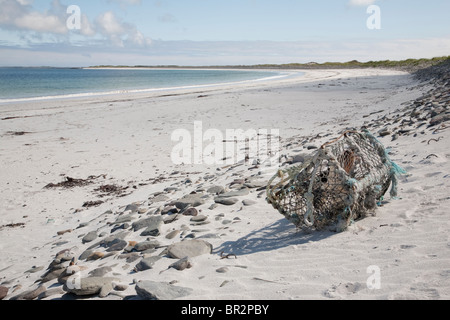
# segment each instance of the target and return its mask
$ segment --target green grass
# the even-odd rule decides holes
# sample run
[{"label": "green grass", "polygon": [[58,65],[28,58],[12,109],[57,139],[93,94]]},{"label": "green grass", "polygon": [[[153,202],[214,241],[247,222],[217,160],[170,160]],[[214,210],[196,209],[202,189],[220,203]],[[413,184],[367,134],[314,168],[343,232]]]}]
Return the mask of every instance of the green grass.
[{"label": "green grass", "polygon": [[[430,59],[409,59],[397,61],[386,60],[380,61],[375,61],[361,62],[354,60],[347,62],[333,62],[317,63],[313,62],[307,63],[272,64],[246,65],[222,66],[205,66],[189,67],[190,68],[207,69],[211,68],[232,69],[303,69],[341,69],[364,68],[379,68],[403,70],[411,72],[441,64],[450,64],[450,56],[443,56]],[[107,67],[122,68],[173,68],[187,68],[187,67],[174,65],[146,66],[121,66],[104,65],[100,66],[94,66],[90,68],[103,68]]]}]

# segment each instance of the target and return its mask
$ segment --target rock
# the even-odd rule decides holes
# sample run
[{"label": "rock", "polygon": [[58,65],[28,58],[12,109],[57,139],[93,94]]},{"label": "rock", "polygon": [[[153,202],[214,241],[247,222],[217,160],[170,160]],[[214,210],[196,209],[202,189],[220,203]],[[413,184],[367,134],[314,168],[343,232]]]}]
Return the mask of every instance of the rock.
[{"label": "rock", "polygon": [[89,275],[92,277],[102,277],[107,274],[107,273],[112,272],[112,268],[108,266],[103,266],[105,267],[100,267],[93,270],[89,272]]},{"label": "rock", "polygon": [[144,224],[146,228],[140,235],[141,236],[157,236],[159,235],[161,230],[160,229],[161,227],[164,223],[164,218],[161,216],[153,216],[143,221],[142,224]]},{"label": "rock", "polygon": [[56,295],[62,295],[65,293],[63,289],[60,287],[56,287],[58,288],[52,288],[48,289],[40,294],[39,295],[37,298],[39,300],[40,300]]},{"label": "rock", "polygon": [[208,208],[209,210],[213,210],[219,206],[217,205],[219,204],[215,203],[213,204]]},{"label": "rock", "polygon": [[189,288],[175,286],[165,282],[143,281],[139,281],[136,285],[135,289],[139,297],[146,300],[173,300],[187,296],[191,294],[193,290]]},{"label": "rock", "polygon": [[132,213],[134,214],[123,215],[118,217],[114,223],[114,225],[118,225],[122,224],[126,222],[131,222],[136,216],[136,214]]},{"label": "rock", "polygon": [[77,281],[67,281],[63,288],[66,292],[74,294],[78,296],[86,296],[98,294],[102,298],[106,297],[113,289],[112,281],[118,281],[120,280],[115,278],[95,277],[90,277],[88,278],[82,278]]},{"label": "rock", "polygon": [[181,259],[187,256],[191,258],[194,257],[205,254],[212,254],[213,246],[209,243],[203,240],[187,240],[173,244],[168,247],[168,255],[172,258]]},{"label": "rock", "polygon": [[41,277],[40,281],[41,283],[45,283],[53,280],[58,278],[65,270],[64,268],[60,268],[62,269],[50,270]]},{"label": "rock", "polygon": [[0,287],[0,300],[2,300],[7,296],[9,289],[7,287],[1,286]]},{"label": "rock", "polygon": [[159,242],[155,240],[156,241],[147,241],[139,243],[136,244],[134,248],[135,250],[141,252],[139,251],[144,251],[150,249],[154,249],[160,246],[160,244]]},{"label": "rock", "polygon": [[245,196],[249,194],[249,189],[247,188],[243,188],[238,190],[228,192],[221,194],[217,197],[215,198],[227,198],[241,196]]},{"label": "rock", "polygon": [[197,194],[189,194],[180,199],[175,202],[175,206],[180,210],[184,209],[189,206],[196,207],[204,204],[205,200],[201,198],[201,195]]},{"label": "rock", "polygon": [[138,211],[139,207],[137,205],[133,204],[128,204],[130,205],[127,205],[124,211],[125,213],[125,211],[129,211],[133,212],[133,213]]},{"label": "rock", "polygon": [[186,216],[197,216],[198,214],[198,210],[195,208],[189,208],[184,211],[183,212],[182,214]]},{"label": "rock", "polygon": [[225,192],[225,188],[221,186],[213,186],[209,188],[208,187],[207,192],[211,194],[217,194],[215,195],[221,194]]},{"label": "rock", "polygon": [[249,199],[246,199],[242,201],[243,205],[246,206],[250,206],[256,204],[257,202],[253,200]]},{"label": "rock", "polygon": [[92,231],[90,232],[82,238],[82,240],[83,244],[91,242],[97,238],[97,236],[98,236],[96,231]]},{"label": "rock", "polygon": [[133,229],[135,232],[141,229],[145,228],[158,229],[163,223],[163,217],[159,215],[157,216],[153,216],[149,218],[143,219],[133,223],[132,225]]},{"label": "rock", "polygon": [[105,256],[105,253],[101,252],[94,252],[92,253],[87,257],[86,261],[89,261],[101,259]]},{"label": "rock", "polygon": [[160,260],[162,258],[159,256],[153,256],[151,257],[145,258],[140,261],[135,267],[135,271],[144,271],[152,268],[156,261]]},{"label": "rock", "polygon": [[168,269],[173,268],[179,271],[184,271],[182,270],[188,269],[192,267],[192,263],[189,261],[189,257],[185,257],[170,265]]},{"label": "rock", "polygon": [[450,120],[450,113],[443,113],[445,114],[441,114],[434,116],[436,117],[431,118],[430,123],[431,126],[434,126]]},{"label": "rock", "polygon": [[86,260],[93,252],[93,250],[85,250],[79,257],[78,259],[81,260]]},{"label": "rock", "polygon": [[198,215],[193,217],[189,220],[192,222],[200,222],[204,221],[208,219],[208,217],[204,215]]},{"label": "rock", "polygon": [[113,281],[113,289],[117,291],[124,291],[128,289],[128,285],[119,283],[114,283]]},{"label": "rock", "polygon": [[222,267],[218,269],[217,268],[216,272],[221,273],[225,273],[229,271],[229,268],[227,267]]},{"label": "rock", "polygon": [[11,298],[10,300],[32,300],[36,299],[39,295],[46,291],[46,287],[42,285],[40,285],[35,289],[24,292],[18,295]]},{"label": "rock", "polygon": [[67,233],[70,233],[74,230],[72,229],[66,229],[68,230],[59,231],[58,230],[57,235],[61,236]]},{"label": "rock", "polygon": [[240,200],[236,198],[227,198],[218,197],[214,198],[215,203],[216,203],[229,206],[232,205],[236,204]]},{"label": "rock", "polygon": [[172,239],[176,237],[180,232],[180,230],[174,230],[170,232],[166,235],[166,239]]},{"label": "rock", "polygon": [[149,199],[152,203],[159,202],[168,201],[170,198],[162,194],[161,194],[159,195],[158,195],[150,199]]},{"label": "rock", "polygon": [[128,242],[124,240],[120,239],[114,239],[114,240],[107,243],[106,245],[107,249],[106,251],[109,252],[120,251],[127,247],[128,246]]},{"label": "rock", "polygon": [[164,207],[161,211],[161,215],[168,215],[176,213],[178,213],[178,209],[174,206],[169,206],[171,205]]}]

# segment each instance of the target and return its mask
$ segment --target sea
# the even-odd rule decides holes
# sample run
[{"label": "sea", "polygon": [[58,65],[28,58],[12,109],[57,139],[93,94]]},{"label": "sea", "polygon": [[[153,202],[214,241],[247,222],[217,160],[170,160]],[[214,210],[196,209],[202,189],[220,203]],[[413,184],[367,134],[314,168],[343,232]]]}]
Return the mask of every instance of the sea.
[{"label": "sea", "polygon": [[213,85],[264,80],[283,77],[287,74],[277,71],[218,69],[165,69],[135,68],[41,68],[3,67],[0,71],[0,102],[10,102],[87,96],[131,92],[140,92]]}]

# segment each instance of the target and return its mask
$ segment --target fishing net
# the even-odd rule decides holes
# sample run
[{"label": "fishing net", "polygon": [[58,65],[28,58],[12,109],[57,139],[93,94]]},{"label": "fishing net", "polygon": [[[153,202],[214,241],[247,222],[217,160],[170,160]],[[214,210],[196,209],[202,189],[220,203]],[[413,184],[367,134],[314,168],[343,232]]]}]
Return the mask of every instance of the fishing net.
[{"label": "fishing net", "polygon": [[362,218],[375,209],[391,186],[391,197],[397,197],[398,175],[405,173],[400,167],[390,160],[386,150],[381,143],[368,131],[359,132],[348,131],[335,140],[324,145],[301,165],[281,170],[269,181],[267,189],[267,201],[284,216],[298,227],[319,230],[328,227],[338,232],[343,231],[356,219]]}]

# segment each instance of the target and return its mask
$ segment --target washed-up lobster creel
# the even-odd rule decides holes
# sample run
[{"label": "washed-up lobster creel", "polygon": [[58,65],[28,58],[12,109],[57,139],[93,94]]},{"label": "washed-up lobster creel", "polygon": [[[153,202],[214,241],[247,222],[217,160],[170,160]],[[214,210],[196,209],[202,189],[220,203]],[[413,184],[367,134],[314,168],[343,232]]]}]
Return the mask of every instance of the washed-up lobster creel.
[{"label": "washed-up lobster creel", "polygon": [[365,217],[369,212],[373,212],[391,186],[390,197],[397,197],[398,175],[406,173],[390,159],[388,153],[380,141],[365,129],[363,132],[348,131],[335,140],[325,144],[300,165],[277,171],[276,175],[269,181],[267,188],[267,201],[284,216],[298,227],[319,230],[327,228],[337,231],[343,231],[355,220]]}]

